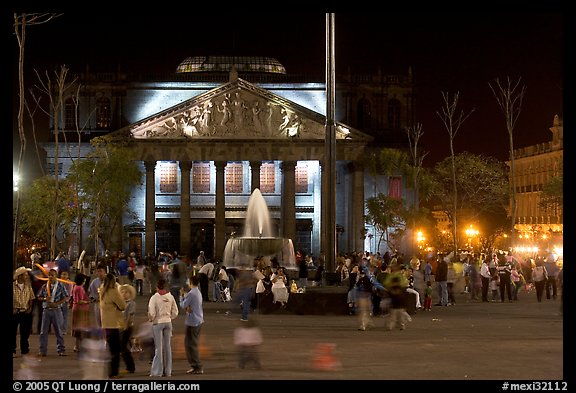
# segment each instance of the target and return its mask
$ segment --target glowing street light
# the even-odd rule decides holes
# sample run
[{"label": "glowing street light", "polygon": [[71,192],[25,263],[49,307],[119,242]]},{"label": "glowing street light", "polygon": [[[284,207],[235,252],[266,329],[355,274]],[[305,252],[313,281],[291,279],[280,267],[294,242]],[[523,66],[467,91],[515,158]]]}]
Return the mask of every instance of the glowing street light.
[{"label": "glowing street light", "polygon": [[473,244],[472,242],[474,237],[477,237],[479,234],[479,230],[475,229],[471,223],[468,228],[465,231],[465,233],[468,238],[468,242],[469,246],[473,252]]}]

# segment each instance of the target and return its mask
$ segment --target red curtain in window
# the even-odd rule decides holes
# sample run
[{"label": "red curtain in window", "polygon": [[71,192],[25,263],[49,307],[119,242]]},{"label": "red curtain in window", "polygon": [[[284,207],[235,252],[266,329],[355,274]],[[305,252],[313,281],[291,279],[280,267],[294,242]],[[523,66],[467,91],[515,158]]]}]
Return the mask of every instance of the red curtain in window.
[{"label": "red curtain in window", "polygon": [[388,192],[389,197],[397,198],[400,199],[402,194],[401,189],[401,178],[399,177],[389,177],[389,188],[388,186],[389,194]]}]

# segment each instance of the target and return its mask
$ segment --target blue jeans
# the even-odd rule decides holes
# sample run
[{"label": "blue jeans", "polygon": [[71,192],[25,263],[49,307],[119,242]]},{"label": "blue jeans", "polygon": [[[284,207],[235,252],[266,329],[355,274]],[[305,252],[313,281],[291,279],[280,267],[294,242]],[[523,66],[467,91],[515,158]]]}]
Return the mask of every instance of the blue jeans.
[{"label": "blue jeans", "polygon": [[60,308],[44,308],[42,315],[42,320],[40,338],[40,345],[39,352],[43,354],[47,354],[48,337],[50,326],[53,326],[56,337],[56,347],[58,353],[65,353],[65,347],[62,329],[63,322],[62,311]]},{"label": "blue jeans", "polygon": [[448,296],[447,281],[440,281],[436,283],[438,284],[439,303],[443,306],[446,306],[448,303]]},{"label": "blue jeans", "polygon": [[248,287],[246,288],[242,288],[237,291],[237,296],[233,299],[237,299],[237,303],[241,303],[242,307],[241,312],[241,319],[248,320],[249,315],[251,306],[252,297],[255,292],[255,287]]},{"label": "blue jeans", "polygon": [[152,328],[153,332],[155,348],[155,353],[151,368],[150,376],[171,376],[172,372],[172,352],[171,347],[172,325],[171,321],[162,323],[154,324]]}]

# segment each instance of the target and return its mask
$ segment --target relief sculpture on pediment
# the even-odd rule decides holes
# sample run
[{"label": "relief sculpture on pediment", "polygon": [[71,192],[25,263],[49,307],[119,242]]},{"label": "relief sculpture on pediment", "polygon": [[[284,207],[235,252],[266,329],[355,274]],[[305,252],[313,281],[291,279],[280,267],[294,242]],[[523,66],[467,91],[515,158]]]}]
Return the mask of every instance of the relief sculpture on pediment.
[{"label": "relief sculpture on pediment", "polygon": [[240,91],[236,91],[211,98],[196,104],[182,112],[158,122],[146,125],[132,131],[132,136],[136,138],[187,138],[206,137],[251,138],[322,138],[324,134],[324,125],[307,118],[302,119],[294,110],[280,103],[258,96]]}]

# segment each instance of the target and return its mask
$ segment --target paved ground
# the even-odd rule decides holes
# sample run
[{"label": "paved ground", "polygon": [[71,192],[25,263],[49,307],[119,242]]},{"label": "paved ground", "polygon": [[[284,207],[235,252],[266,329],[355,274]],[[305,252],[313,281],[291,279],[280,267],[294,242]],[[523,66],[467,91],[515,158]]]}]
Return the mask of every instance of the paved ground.
[{"label": "paved ground", "polygon": [[[173,350],[174,354],[172,378],[154,378],[162,383],[168,380],[219,381],[230,380],[430,380],[440,381],[493,380],[564,380],[567,368],[564,362],[564,321],[560,311],[560,300],[546,300],[538,304],[535,293],[523,293],[517,303],[485,303],[467,300],[467,295],[457,295],[457,304],[450,307],[435,307],[429,312],[418,311],[405,330],[386,331],[383,317],[374,318],[375,327],[367,331],[358,331],[357,317],[344,315],[296,315],[285,312],[255,316],[262,330],[265,339],[260,349],[262,369],[238,369],[237,364],[237,353],[232,341],[234,328],[240,324],[238,311],[228,303],[206,303],[202,351],[205,374],[191,376],[184,372],[189,368],[182,348],[184,323],[182,314],[174,322]],[[55,339],[52,335],[49,340],[49,352],[47,357],[29,362],[32,366],[24,367],[22,355],[13,359],[13,379],[31,376],[36,380],[83,380],[83,365],[72,351],[73,343],[71,336],[66,336],[68,357],[57,357],[55,349]],[[119,381],[137,380],[150,381],[148,358],[137,358],[137,373],[124,377]],[[331,363],[317,358],[316,352],[325,342],[335,347],[331,359],[342,365],[324,370],[320,367]],[[138,320],[143,320],[148,297],[144,296],[137,299]],[[36,354],[38,346],[38,334],[31,337],[31,352]]]}]

